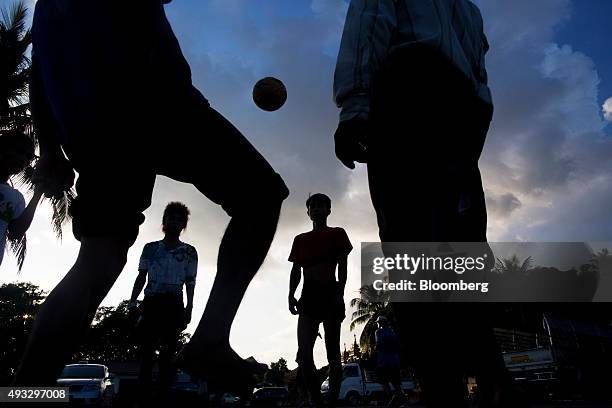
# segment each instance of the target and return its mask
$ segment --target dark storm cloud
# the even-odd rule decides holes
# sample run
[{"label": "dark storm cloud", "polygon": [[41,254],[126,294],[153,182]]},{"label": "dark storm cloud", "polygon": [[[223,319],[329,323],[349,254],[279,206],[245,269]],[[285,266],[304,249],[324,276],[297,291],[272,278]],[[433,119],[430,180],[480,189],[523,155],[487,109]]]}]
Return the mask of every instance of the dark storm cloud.
[{"label": "dark storm cloud", "polygon": [[[608,207],[612,205],[611,197],[593,185],[592,181],[608,177],[612,171],[610,159],[611,143],[605,135],[601,107],[597,102],[599,77],[596,67],[588,55],[574,51],[570,45],[555,44],[554,29],[571,17],[571,4],[569,0],[519,1],[484,0],[477,3],[481,6],[491,47],[488,57],[488,70],[496,108],[494,119],[481,162],[486,187],[492,192],[489,201],[495,235],[507,239],[538,237],[542,239],[571,239],[573,232],[580,232],[586,238],[589,230],[601,237],[601,231],[609,231],[610,221],[595,221],[589,214],[598,212],[602,199]],[[497,196],[509,193],[522,203],[503,224],[494,218],[500,216]],[[579,217],[567,217],[572,211]],[[599,198],[596,203],[591,196]]]},{"label": "dark storm cloud", "polygon": [[491,193],[486,195],[486,203],[489,214],[500,218],[504,218],[509,216],[513,211],[521,207],[522,203],[520,201],[516,196],[511,193],[508,193],[497,196]]}]

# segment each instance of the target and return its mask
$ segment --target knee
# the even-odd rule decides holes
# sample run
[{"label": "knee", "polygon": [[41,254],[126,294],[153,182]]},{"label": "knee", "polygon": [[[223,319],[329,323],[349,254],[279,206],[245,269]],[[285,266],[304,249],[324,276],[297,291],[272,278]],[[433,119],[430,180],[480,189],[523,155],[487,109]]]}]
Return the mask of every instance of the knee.
[{"label": "knee", "polygon": [[77,261],[77,266],[71,270],[72,277],[74,277],[74,281],[79,283],[82,290],[90,290],[93,295],[99,294],[104,297],[123,269],[127,261],[127,254],[132,241],[105,237],[106,238],[85,238],[82,240],[81,247]]},{"label": "knee", "polygon": [[275,172],[274,177],[270,177],[267,182],[259,184],[249,197],[242,196],[232,201],[231,205],[223,205],[223,207],[228,214],[233,217],[239,217],[243,216],[253,220],[264,220],[271,217],[278,218],[283,201],[289,196],[289,190],[282,178]]},{"label": "knee", "polygon": [[314,360],[313,357],[312,353],[305,352],[302,350],[298,350],[296,361],[299,367],[303,370],[311,370],[315,368]]}]

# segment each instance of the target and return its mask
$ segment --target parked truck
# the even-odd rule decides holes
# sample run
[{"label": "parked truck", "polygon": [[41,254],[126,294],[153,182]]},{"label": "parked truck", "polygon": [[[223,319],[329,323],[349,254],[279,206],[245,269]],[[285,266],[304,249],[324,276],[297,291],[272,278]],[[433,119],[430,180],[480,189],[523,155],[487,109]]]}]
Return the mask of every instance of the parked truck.
[{"label": "parked truck", "polygon": [[551,399],[596,399],[604,397],[609,383],[612,377],[608,368],[612,362],[612,327],[576,320],[555,318],[545,314],[543,320],[544,331],[536,334],[509,330],[496,330],[497,339],[502,349],[505,364],[515,382],[519,383],[523,389],[538,398]]}]

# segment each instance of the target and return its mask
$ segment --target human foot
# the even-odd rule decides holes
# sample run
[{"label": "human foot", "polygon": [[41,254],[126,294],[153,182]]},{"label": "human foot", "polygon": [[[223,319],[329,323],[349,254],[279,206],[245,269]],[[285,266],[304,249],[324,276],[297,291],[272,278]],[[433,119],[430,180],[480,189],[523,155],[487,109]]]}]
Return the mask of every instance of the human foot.
[{"label": "human foot", "polygon": [[228,391],[241,391],[248,387],[252,387],[256,382],[254,375],[263,374],[267,369],[267,365],[258,363],[252,356],[244,360],[232,349],[228,343],[198,344],[196,345],[189,342],[181,351],[177,357],[176,362],[178,367],[185,372],[191,375],[220,387]]}]

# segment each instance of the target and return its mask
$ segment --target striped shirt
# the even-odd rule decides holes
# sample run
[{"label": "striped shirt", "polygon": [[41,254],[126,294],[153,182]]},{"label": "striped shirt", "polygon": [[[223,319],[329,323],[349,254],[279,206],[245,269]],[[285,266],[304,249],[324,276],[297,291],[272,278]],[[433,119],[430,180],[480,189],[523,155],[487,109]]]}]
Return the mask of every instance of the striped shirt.
[{"label": "striped shirt", "polygon": [[342,108],[339,120],[346,120],[356,117],[367,118],[369,114],[369,93],[372,79],[390,54],[399,49],[406,49],[415,44],[426,45],[439,51],[472,82],[476,95],[487,103],[492,104],[491,94],[487,84],[487,74],[485,66],[485,55],[489,47],[483,28],[483,22],[479,9],[470,0],[351,0],[347,15],[334,77],[334,98],[337,105]]},{"label": "striped shirt", "polygon": [[182,296],[182,289],[183,285],[195,285],[198,258],[196,249],[189,244],[183,243],[172,249],[167,249],[163,241],[157,241],[146,244],[144,248],[140,259],[138,271],[147,271],[147,284],[145,288],[145,295],[160,294],[173,294],[178,296]]}]

